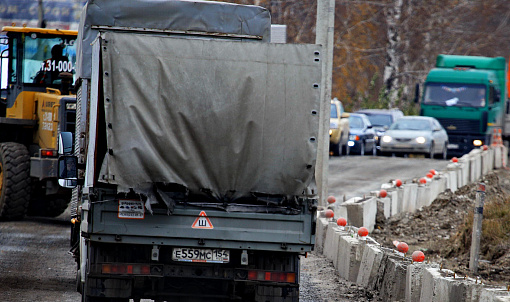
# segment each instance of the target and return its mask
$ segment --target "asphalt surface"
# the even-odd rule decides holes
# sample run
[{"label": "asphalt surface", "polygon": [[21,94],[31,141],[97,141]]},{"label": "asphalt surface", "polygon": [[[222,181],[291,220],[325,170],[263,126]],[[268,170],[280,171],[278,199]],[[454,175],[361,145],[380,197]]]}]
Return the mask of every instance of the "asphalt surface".
[{"label": "asphalt surface", "polygon": [[330,157],[329,166],[328,188],[329,195],[335,196],[337,200],[349,199],[353,197],[361,197],[381,188],[381,184],[389,182],[396,179],[400,179],[404,183],[423,177],[432,169],[439,171],[445,170],[450,161],[444,160],[421,158],[388,157],[378,156],[344,156],[342,157]]}]

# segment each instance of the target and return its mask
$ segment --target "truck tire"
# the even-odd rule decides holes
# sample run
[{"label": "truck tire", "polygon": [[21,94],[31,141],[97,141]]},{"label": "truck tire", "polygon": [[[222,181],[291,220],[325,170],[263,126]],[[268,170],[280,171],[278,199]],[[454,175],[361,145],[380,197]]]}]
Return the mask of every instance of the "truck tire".
[{"label": "truck tire", "polygon": [[34,199],[31,200],[28,208],[27,215],[32,216],[56,217],[63,213],[67,208],[71,197],[67,197],[59,195],[49,195]]},{"label": "truck tire", "polygon": [[30,157],[27,148],[21,144],[10,142],[0,144],[0,218],[6,220],[15,220],[22,219],[26,214],[30,198]]}]

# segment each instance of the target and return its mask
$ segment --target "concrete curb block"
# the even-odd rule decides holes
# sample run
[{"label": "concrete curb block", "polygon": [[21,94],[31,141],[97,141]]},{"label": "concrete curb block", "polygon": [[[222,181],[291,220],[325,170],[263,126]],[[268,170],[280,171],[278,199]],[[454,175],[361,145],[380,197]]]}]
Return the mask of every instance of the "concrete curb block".
[{"label": "concrete curb block", "polygon": [[407,270],[407,267],[410,263],[410,261],[403,261],[402,258],[390,253],[384,253],[379,268],[374,289],[379,292],[379,296],[384,301],[400,301],[405,299]]},{"label": "concrete curb block", "polygon": [[364,247],[362,258],[358,275],[356,283],[367,288],[370,288],[374,286],[384,253],[377,245],[369,244]]},{"label": "concrete curb block", "polygon": [[[488,287],[468,278],[460,278],[447,270],[440,270],[437,264],[411,263],[410,259],[399,256],[396,251],[380,247],[377,243],[358,239],[356,228],[350,227],[345,230],[339,228],[336,223],[324,218],[317,218],[316,250],[332,261],[341,278],[348,280],[370,289],[379,291],[379,297],[385,301],[421,301],[425,302],[436,301],[510,302],[510,296],[506,288],[498,288]],[[477,182],[483,175],[503,166],[507,149],[503,146],[497,146],[485,151],[474,150],[460,159],[458,163],[449,164],[447,170],[435,176],[424,185],[412,183],[396,188],[389,184],[383,185],[389,195],[385,198],[377,198],[379,192],[371,192],[371,196],[364,198],[355,197],[341,204],[332,205],[336,218],[343,217],[347,219],[349,225],[359,227],[364,226],[371,232],[374,228],[377,211],[377,202],[384,204],[381,208],[386,218],[404,211],[413,212],[422,207],[430,205],[439,194],[447,189],[454,191],[471,182]]]},{"label": "concrete curb block", "polygon": [[320,216],[317,220],[315,243],[315,249],[318,253],[323,254],[324,252],[324,245],[326,233],[328,227],[328,223],[326,219],[324,218],[320,218]]},{"label": "concrete curb block", "polygon": [[369,232],[373,231],[375,224],[377,212],[377,199],[373,196],[362,199],[356,198],[350,199],[338,207],[340,216],[346,218],[349,225],[360,227],[365,226],[369,231]]},{"label": "concrete curb block", "polygon": [[361,262],[361,258],[359,255],[360,243],[357,239],[350,236],[350,235],[345,234],[340,237],[338,243],[338,251],[337,260],[338,266],[336,267],[338,271],[340,277],[344,279],[355,283],[357,280]]},{"label": "concrete curb block", "polygon": [[335,227],[336,223],[329,222],[327,227],[325,239],[324,244],[324,251],[323,253],[326,258],[332,261],[336,268],[337,265],[336,260],[337,262],[338,244],[338,243],[340,235],[340,231],[336,228]]},{"label": "concrete curb block", "polygon": [[408,302],[420,301],[421,292],[422,290],[423,278],[424,270],[428,268],[434,267],[428,264],[420,263],[415,263],[408,266],[406,280],[405,301]]},{"label": "concrete curb block", "polygon": [[411,213],[416,211],[417,207],[416,202],[417,204],[417,197],[418,185],[416,184],[405,184],[407,185],[403,185],[403,191],[402,208],[402,212],[411,212]]}]

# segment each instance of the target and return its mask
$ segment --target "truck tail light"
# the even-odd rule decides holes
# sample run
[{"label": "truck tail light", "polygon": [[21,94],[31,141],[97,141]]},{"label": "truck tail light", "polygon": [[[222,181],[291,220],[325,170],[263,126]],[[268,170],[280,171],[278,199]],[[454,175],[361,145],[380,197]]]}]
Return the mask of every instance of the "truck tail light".
[{"label": "truck tail light", "polygon": [[296,281],[296,277],[295,273],[279,272],[259,271],[252,270],[248,271],[248,280],[257,281],[283,282],[286,283],[295,283]]},{"label": "truck tail light", "polygon": [[150,265],[136,264],[102,264],[102,273],[105,274],[128,275],[150,275],[151,273]]},{"label": "truck tail light", "polygon": [[41,157],[56,157],[58,155],[56,150],[42,150],[40,151]]}]

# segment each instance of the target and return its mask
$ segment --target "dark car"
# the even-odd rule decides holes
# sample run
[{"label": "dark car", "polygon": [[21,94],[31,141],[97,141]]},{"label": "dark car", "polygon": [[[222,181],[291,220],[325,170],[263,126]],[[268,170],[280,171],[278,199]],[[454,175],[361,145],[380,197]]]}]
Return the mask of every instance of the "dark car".
[{"label": "dark car", "polygon": [[369,154],[376,155],[376,142],[375,140],[376,134],[370,121],[366,115],[362,114],[351,113],[349,117],[349,139],[348,144],[349,148],[349,152],[362,155]]},{"label": "dark car", "polygon": [[377,153],[380,153],[380,140],[385,133],[389,126],[393,123],[399,118],[404,116],[403,111],[396,109],[363,109],[356,112],[356,113],[360,113],[366,115],[370,121],[376,133],[376,145]]}]

